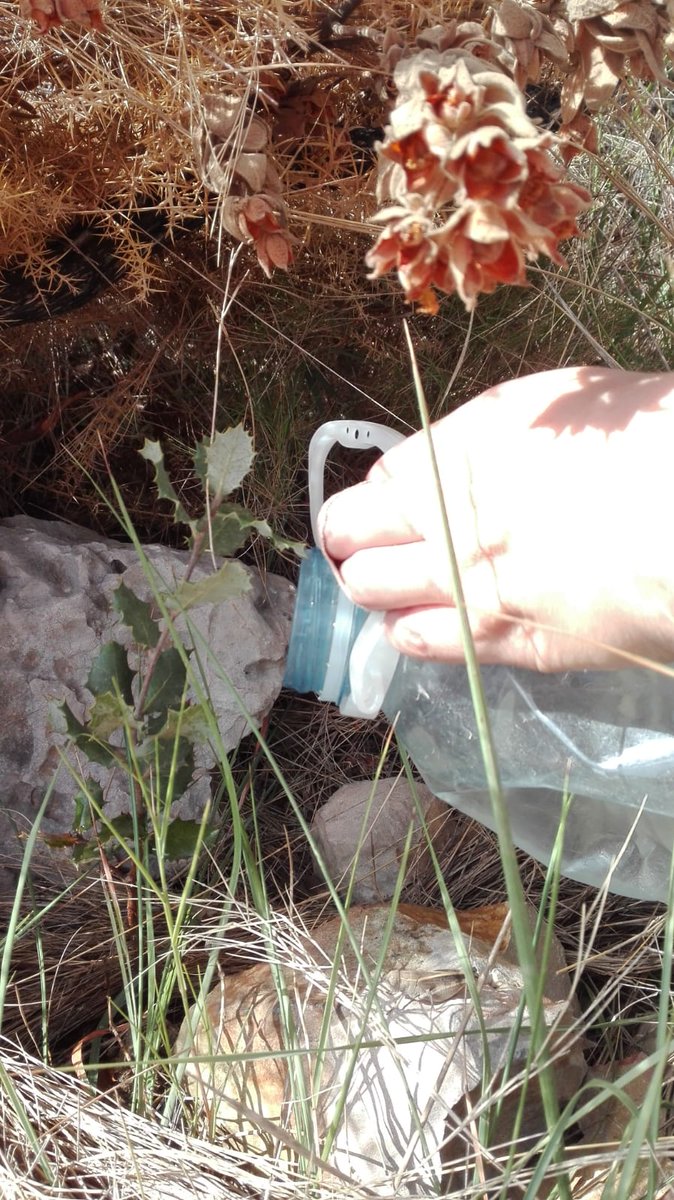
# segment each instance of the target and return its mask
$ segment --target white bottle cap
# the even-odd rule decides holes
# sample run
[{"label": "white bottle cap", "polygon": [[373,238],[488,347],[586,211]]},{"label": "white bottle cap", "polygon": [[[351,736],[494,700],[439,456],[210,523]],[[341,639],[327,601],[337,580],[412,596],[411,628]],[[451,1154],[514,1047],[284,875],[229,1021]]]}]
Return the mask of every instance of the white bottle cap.
[{"label": "white bottle cap", "polygon": [[354,627],[363,613],[349,599],[343,591],[339,590],[336,609],[334,615],[331,639],[323,684],[319,696],[320,701],[339,703],[344,691],[344,683],[347,676],[349,661],[349,653],[354,641]]},{"label": "white bottle cap", "polygon": [[400,655],[387,639],[384,629],[384,613],[374,612],[368,617],[353,646],[349,661],[349,694],[339,708],[344,715],[372,718],[380,711],[398,665]]}]

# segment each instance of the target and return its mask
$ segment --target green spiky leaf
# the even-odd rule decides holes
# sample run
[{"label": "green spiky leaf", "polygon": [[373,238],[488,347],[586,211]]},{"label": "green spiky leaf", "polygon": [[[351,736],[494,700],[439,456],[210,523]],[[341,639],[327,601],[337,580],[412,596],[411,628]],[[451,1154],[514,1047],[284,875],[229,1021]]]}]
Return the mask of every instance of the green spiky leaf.
[{"label": "green spiky leaf", "polygon": [[52,706],[55,727],[61,732],[63,732],[73,739],[86,734],[86,726],[75,716],[67,702],[64,701]]},{"label": "green spiky leaf", "polygon": [[251,585],[248,574],[241,564],[229,561],[224,563],[218,571],[195,582],[183,583],[175,592],[175,604],[183,611],[205,603],[215,604],[240,596],[249,590]]},{"label": "green spiky leaf", "polygon": [[133,704],[132,685],[135,673],[130,669],[126,650],[117,642],[111,641],[102,646],[91,667],[86,685],[95,697],[108,693],[114,695],[119,693],[129,704]]},{"label": "green spiky leaf", "polygon": [[196,444],[193,454],[193,460],[195,473],[205,490],[207,483],[207,479],[208,465],[206,452],[211,441],[207,438],[205,438]]},{"label": "green spiky leaf", "polygon": [[230,504],[223,504],[209,521],[205,518],[200,519],[196,527],[199,532],[206,531],[208,539],[207,546],[216,554],[223,557],[230,557],[240,549],[245,543],[255,522],[251,514],[241,506]]},{"label": "green spiky leaf", "polygon": [[141,599],[122,581],[113,594],[113,605],[120,615],[122,620],[131,630],[134,640],[137,644],[149,649],[153,648],[159,640],[160,630],[157,621],[153,619],[151,605]]},{"label": "green spiky leaf", "polygon": [[160,655],[153,671],[144,706],[144,714],[161,714],[165,718],[169,709],[178,709],[182,702],[186,687],[186,667],[180,652],[174,647],[170,647]]},{"label": "green spiky leaf", "polygon": [[208,545],[215,553],[224,557],[230,556],[241,548],[251,533],[256,532],[269,541],[275,549],[282,551],[289,550],[302,558],[307,548],[303,543],[280,538],[275,534],[266,520],[256,518],[244,507],[231,502],[220,506],[209,522],[205,518],[201,518],[196,526],[197,531],[208,531]]},{"label": "green spiky leaf", "polygon": [[[134,836],[134,819],[130,813],[123,813],[109,821],[109,824],[112,828],[107,831],[106,841],[117,840],[122,844],[130,842]],[[142,835],[144,831],[141,823],[139,827],[139,833]]]},{"label": "green spiky leaf", "polygon": [[84,865],[98,858],[100,854],[99,846],[97,841],[83,841],[74,848],[72,853],[73,861],[78,865]]},{"label": "green spiky leaf", "polygon": [[200,822],[176,818],[171,822],[167,830],[164,848],[166,856],[171,860],[182,859],[192,859],[196,851],[203,845],[213,841],[216,831],[207,831],[203,836]]},{"label": "green spiky leaf", "polygon": [[145,439],[143,447],[139,452],[141,456],[153,465],[155,476],[155,485],[159,498],[169,500],[174,506],[176,520],[189,524],[191,519],[183,506],[168,476],[164,463],[163,449],[160,442]]},{"label": "green spiky leaf", "polygon": [[74,743],[85,755],[89,760],[105,767],[116,766],[120,761],[119,753],[106,743],[91,735],[87,727],[76,718],[66,701],[56,706],[64,721],[65,731]]},{"label": "green spiky leaf", "polygon": [[93,821],[91,800],[97,809],[102,809],[105,801],[103,790],[100,784],[93,780],[87,782],[87,791],[79,791],[74,798],[74,809],[73,828],[78,835],[91,829]]},{"label": "green spiky leaf", "polygon": [[217,500],[229,495],[240,486],[251,467],[254,456],[252,438],[240,424],[223,432],[216,433],[212,441],[204,439],[197,448],[194,459],[196,472],[202,476],[204,459],[206,464],[206,477],[212,496]]},{"label": "green spiky leaf", "polygon": [[174,738],[178,735],[185,737],[194,743],[202,743],[207,741],[211,735],[208,719],[203,705],[193,704],[184,707],[180,710],[169,710],[161,727],[148,731],[163,739]]},{"label": "green spiky leaf", "polygon": [[269,541],[273,548],[280,552],[289,551],[293,553],[299,558],[303,558],[306,553],[306,544],[301,542],[282,538],[275,534],[269,525],[267,521],[255,521],[253,524],[256,531]]},{"label": "green spiky leaf", "polygon": [[109,737],[116,729],[134,727],[136,723],[131,706],[120,697],[109,692],[97,696],[90,711],[88,722],[88,728],[92,736],[102,739]]}]

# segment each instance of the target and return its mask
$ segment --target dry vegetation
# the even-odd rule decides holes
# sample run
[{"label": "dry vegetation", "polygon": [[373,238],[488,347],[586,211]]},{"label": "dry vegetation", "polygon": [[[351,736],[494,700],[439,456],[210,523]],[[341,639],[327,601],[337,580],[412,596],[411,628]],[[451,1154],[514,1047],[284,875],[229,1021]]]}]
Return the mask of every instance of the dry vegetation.
[{"label": "dry vegetation", "polygon": [[[376,235],[376,144],[397,95],[391,75],[396,47],[383,48],[384,35],[414,51],[420,31],[460,19],[482,20],[489,11],[455,4],[362,3],[341,23],[324,3],[156,4],[138,0],[107,6],[99,33],[69,21],[42,37],[11,0],[0,4],[0,358],[3,370],[3,511],[50,512],[115,528],[83,471],[103,485],[110,466],[144,537],[171,536],[164,516],[149,497],[144,471],[132,451],[146,436],[166,438],[179,467],[185,446],[211,426],[215,355],[220,363],[217,417],[220,424],[244,414],[257,436],[260,505],[298,530],[298,469],[308,433],[321,418],[341,412],[415,422],[415,405],[398,328],[405,306],[395,280],[368,281],[364,258]],[[531,290],[501,289],[478,306],[465,367],[448,397],[444,390],[462,347],[468,321],[456,296],[444,301],[436,318],[415,317],[415,334],[429,397],[445,407],[504,375],[609,354],[626,366],[659,366],[670,352],[672,330],[667,304],[667,253],[671,254],[671,102],[656,89],[633,83],[621,101],[623,118],[601,144],[628,147],[614,159],[573,159],[570,174],[598,196],[594,211],[580,220],[593,238],[568,244],[569,272],[542,259],[530,273]],[[529,75],[543,79],[537,110],[558,110],[560,66],[535,52]],[[240,207],[259,194],[269,197],[271,226],[236,226]],[[279,238],[294,261],[267,280],[257,258],[282,253]],[[497,51],[522,80],[521,53],[503,33]]]},{"label": "dry vegetation", "polygon": [[[671,272],[674,249],[673,102],[666,85],[665,6],[656,0],[633,4],[605,57],[609,79],[579,77],[580,46],[610,44],[600,15],[577,25],[572,57],[544,53],[565,30],[543,24],[527,66],[527,37],[514,37],[505,4],[500,27],[487,5],[363,1],[342,16],[320,1],[121,0],[106,5],[101,29],[87,29],[97,5],[47,0],[41,5],[0,0],[0,362],[3,374],[0,512],[57,516],[118,534],[118,522],[104,500],[113,473],[138,532],[146,540],[180,540],[166,508],[156,501],[137,450],[144,437],[160,438],[190,506],[189,448],[212,427],[244,420],[255,436],[257,459],[246,501],[291,539],[307,537],[304,455],[310,434],[323,419],[354,415],[414,426],[417,411],[399,324],[408,315],[433,412],[444,411],[498,379],[580,360],[655,369],[672,364]],[[397,97],[392,74],[398,42],[411,54],[421,31],[456,19],[479,22],[497,38],[489,67],[523,87],[540,73],[539,101],[566,125],[562,150],[574,139],[586,147],[550,185],[591,190],[595,208],[573,211],[584,234],[567,245],[568,270],[544,256],[528,269],[528,289],[502,287],[483,298],[470,318],[457,294],[443,296],[436,316],[408,308],[400,285],[432,311],[428,278],[368,278],[364,257],[378,235],[377,150]],[[129,1093],[123,1071],[103,1099],[83,1080],[65,1080],[43,1062],[71,1063],[73,1047],[101,1021],[123,982],[118,943],[99,876],[76,882],[64,865],[61,880],[36,860],[22,914],[43,913],[16,941],[3,1025],[1,1189],[5,1197],[118,1196],[309,1195],[310,1184],[283,1161],[250,1162],[233,1147],[213,1147],[125,1108]],[[629,1055],[658,1002],[664,915],[659,908],[610,898],[591,932],[584,921],[592,893],[568,883],[561,886],[555,925],[572,962],[581,958],[591,1058],[600,1064]],[[271,716],[270,747],[304,818],[343,781],[373,776],[381,757],[383,729],[346,720],[305,699],[284,697]],[[256,810],[260,863],[272,908],[297,907],[309,923],[326,899],[297,821],[264,754],[244,746],[234,767],[247,829]],[[505,891],[494,837],[460,816],[442,872],[454,904],[463,908],[501,900]],[[218,938],[219,900],[233,833],[224,820],[221,844],[203,873],[204,898],[196,905],[185,967],[196,979]],[[522,858],[526,894],[536,903],[545,887],[541,868]],[[158,960],[170,959],[161,904],[154,913]],[[442,902],[436,879],[405,898],[432,905]],[[246,945],[257,919],[246,908],[235,934]],[[557,3],[522,6],[531,12],[567,19]],[[129,963],[137,964],[136,926],[125,932]],[[553,135],[536,126],[545,154],[556,155]],[[629,23],[638,11],[651,17],[637,38]],[[128,1050],[115,1036],[105,1051],[111,1060]],[[588,113],[612,96],[612,105],[589,126]],[[478,279],[488,293],[504,263]],[[429,281],[437,291],[449,290],[447,271]],[[347,478],[353,465],[336,461],[336,480]],[[266,551],[266,561],[281,571],[294,569]],[[57,12],[81,19],[53,24]],[[335,1194],[357,1194],[335,1181]]]}]

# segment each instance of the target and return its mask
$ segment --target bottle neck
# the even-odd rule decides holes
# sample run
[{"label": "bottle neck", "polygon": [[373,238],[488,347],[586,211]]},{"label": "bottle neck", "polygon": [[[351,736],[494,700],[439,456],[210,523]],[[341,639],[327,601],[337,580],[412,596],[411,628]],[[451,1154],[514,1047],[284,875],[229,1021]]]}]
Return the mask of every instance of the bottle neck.
[{"label": "bottle neck", "polygon": [[316,692],[321,700],[338,704],[345,715],[372,719],[380,712],[400,658],[385,636],[382,613],[369,613],[353,604],[341,590],[327,561],[319,549],[313,548],[302,562],[283,685],[301,693]]},{"label": "bottle neck", "polygon": [[354,644],[368,614],[350,602],[338,586],[327,560],[319,549],[313,547],[302,561],[283,681],[284,686],[301,693],[316,692],[321,700],[341,704],[349,690],[349,659]]}]

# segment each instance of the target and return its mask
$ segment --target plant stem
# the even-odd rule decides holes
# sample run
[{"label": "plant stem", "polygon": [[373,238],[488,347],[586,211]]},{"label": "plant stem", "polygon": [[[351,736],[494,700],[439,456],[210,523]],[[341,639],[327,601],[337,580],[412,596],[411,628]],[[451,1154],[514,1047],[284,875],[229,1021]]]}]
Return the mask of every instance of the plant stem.
[{"label": "plant stem", "polygon": [[[540,1054],[540,1080],[542,1100],[548,1129],[552,1130],[559,1123],[559,1110],[553,1074],[544,1049],[544,1028],[536,1017],[539,1005],[538,969],[525,898],[500,779],[497,757],[461,580],[459,566],[444,500],[441,476],[433,442],[427,404],[408,325],[405,320],[404,325],[423,429],[426,435],[433,477],[440,505],[442,524],[449,562],[453,597],[459,619],[462,642],[486,778],[512,917],[513,933],[523,980],[525,997],[531,1025],[531,1037],[534,1054]],[[566,1176],[557,1181],[561,1196],[570,1196]]]}]

